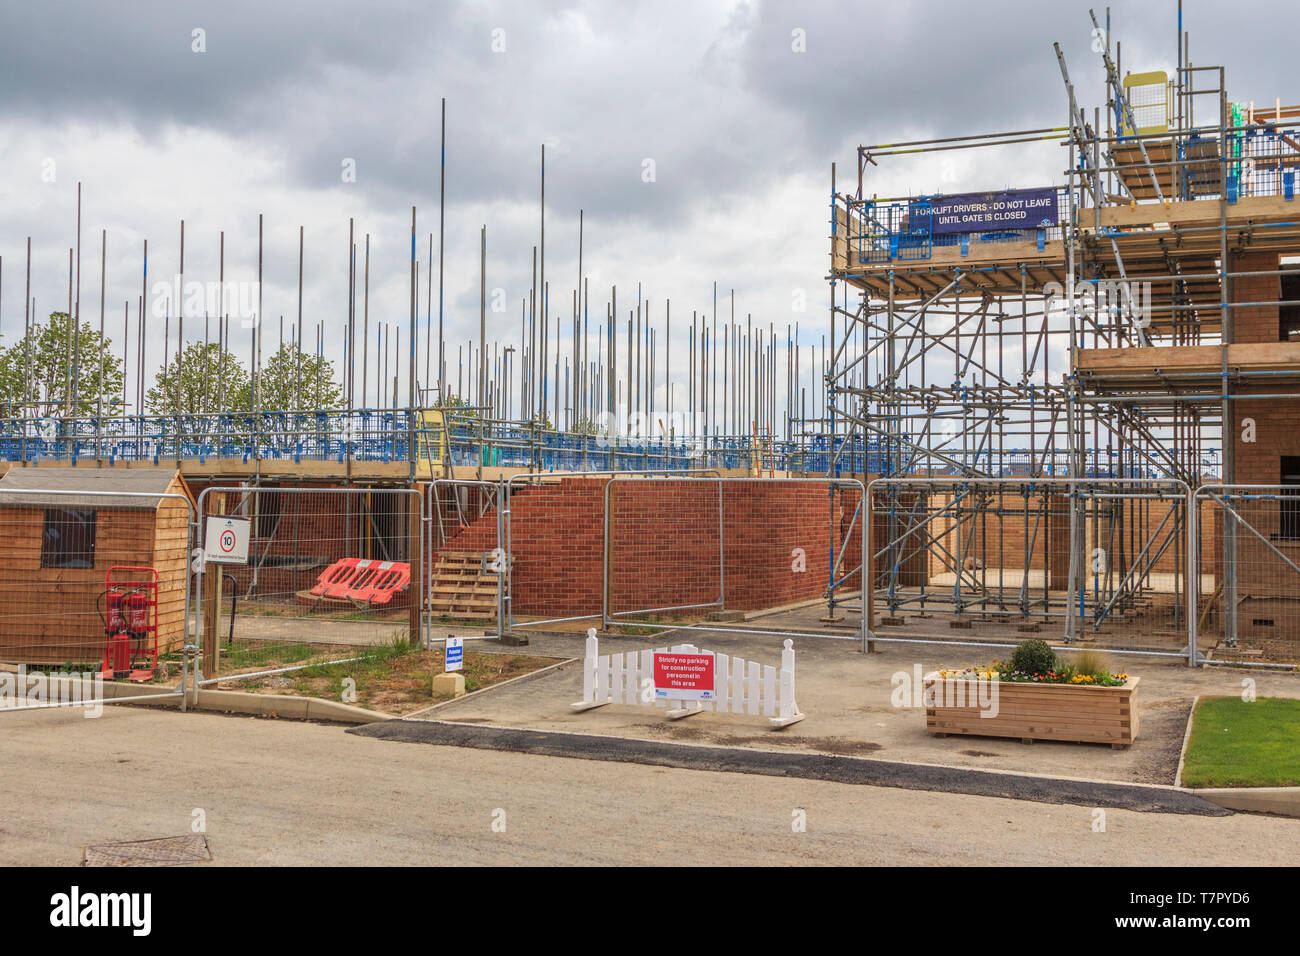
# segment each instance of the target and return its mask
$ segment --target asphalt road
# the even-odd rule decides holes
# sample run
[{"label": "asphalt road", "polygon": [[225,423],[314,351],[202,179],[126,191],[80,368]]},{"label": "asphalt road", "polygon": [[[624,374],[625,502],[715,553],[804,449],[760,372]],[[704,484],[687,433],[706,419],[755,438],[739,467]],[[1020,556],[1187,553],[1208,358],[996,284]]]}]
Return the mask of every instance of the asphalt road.
[{"label": "asphalt road", "polygon": [[[1300,844],[1300,821],[1244,815],[1206,817],[1110,809],[1104,832],[1094,832],[1094,808],[991,797],[396,742],[352,734],[336,726],[110,706],[98,721],[67,711],[0,715],[0,864],[77,864],[84,844],[189,833],[195,810],[202,810],[215,864],[734,864],[1293,864]],[[806,832],[793,832],[796,809],[806,813]]]},{"label": "asphalt road", "polygon": [[1227,816],[1231,812],[1196,795],[1170,787],[1109,783],[826,754],[687,744],[585,734],[419,720],[392,720],[356,727],[349,732],[380,739],[440,746],[456,746],[550,756],[562,756],[676,768],[810,779],[852,784],[1014,798],[1022,800],[1158,812]]}]

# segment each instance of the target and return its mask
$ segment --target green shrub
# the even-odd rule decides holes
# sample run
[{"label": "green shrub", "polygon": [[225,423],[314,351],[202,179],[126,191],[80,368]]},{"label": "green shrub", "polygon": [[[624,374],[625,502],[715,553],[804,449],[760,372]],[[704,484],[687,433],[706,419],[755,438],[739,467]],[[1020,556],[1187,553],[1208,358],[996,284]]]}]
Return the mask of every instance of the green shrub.
[{"label": "green shrub", "polygon": [[1038,639],[1030,639],[1019,644],[1013,652],[1009,662],[1011,670],[1029,673],[1043,673],[1056,670],[1058,666],[1057,656],[1046,642]]}]

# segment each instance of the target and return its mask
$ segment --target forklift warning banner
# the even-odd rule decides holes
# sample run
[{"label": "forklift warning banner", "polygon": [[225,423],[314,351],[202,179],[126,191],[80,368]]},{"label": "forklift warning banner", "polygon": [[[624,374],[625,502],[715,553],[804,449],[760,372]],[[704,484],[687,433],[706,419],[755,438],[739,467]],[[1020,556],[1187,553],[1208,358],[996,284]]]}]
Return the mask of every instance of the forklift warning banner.
[{"label": "forklift warning banner", "polygon": [[963,194],[939,197],[932,200],[932,234],[943,234],[1028,229],[1057,225],[1058,221],[1057,193],[1054,188]]}]

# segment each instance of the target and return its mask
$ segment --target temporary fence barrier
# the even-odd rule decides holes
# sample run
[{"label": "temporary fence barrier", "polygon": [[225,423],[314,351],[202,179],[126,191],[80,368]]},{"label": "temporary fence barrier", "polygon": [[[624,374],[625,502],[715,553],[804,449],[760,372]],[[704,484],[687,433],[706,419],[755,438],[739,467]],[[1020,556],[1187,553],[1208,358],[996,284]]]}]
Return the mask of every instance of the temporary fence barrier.
[{"label": "temporary fence barrier", "polygon": [[1097,646],[1117,654],[1149,654],[1197,659],[1192,611],[1198,576],[1196,540],[1197,516],[1189,486],[1174,479],[1118,478],[882,478],[869,482],[868,524],[873,564],[869,640],[1007,647],[1036,633],[1075,646]]},{"label": "temporary fence barrier", "polygon": [[[249,551],[247,564],[205,564],[198,576],[200,661],[196,687],[232,680],[261,681],[309,667],[354,660],[394,642],[424,643],[422,614],[428,581],[424,511],[417,488],[303,488],[262,484],[207,487],[198,496],[200,535],[209,519],[236,516],[249,521]],[[220,621],[229,598],[229,627]]]},{"label": "temporary fence barrier", "polygon": [[1201,569],[1191,626],[1204,643],[1215,642],[1211,663],[1242,665],[1300,664],[1300,486],[1215,484],[1202,486],[1196,491],[1197,512],[1201,519],[1197,537]]},{"label": "temporary fence barrier", "polygon": [[[780,669],[687,644],[601,655],[595,629],[589,628],[587,634],[583,670],[583,698],[571,706],[574,711],[585,711],[611,703],[668,708],[665,716],[674,719],[704,712],[728,712],[767,717],[771,726],[779,729],[804,719],[795,700],[795,656],[792,639],[786,639],[783,644]],[[656,656],[670,654],[711,656],[713,672],[708,696],[675,695],[673,690],[656,686]]]}]

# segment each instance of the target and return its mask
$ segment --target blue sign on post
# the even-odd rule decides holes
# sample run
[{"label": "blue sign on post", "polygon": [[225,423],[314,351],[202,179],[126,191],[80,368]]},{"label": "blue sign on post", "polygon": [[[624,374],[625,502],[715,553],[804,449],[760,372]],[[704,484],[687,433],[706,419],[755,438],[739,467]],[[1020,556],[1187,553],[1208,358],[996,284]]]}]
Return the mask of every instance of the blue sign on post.
[{"label": "blue sign on post", "polygon": [[1031,229],[1057,225],[1059,218],[1056,188],[1035,189],[961,194],[932,198],[931,230],[934,235],[945,234]]},{"label": "blue sign on post", "polygon": [[463,666],[463,638],[455,637],[449,635],[445,641],[444,672],[460,671]]}]

